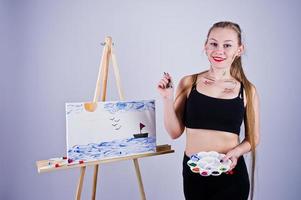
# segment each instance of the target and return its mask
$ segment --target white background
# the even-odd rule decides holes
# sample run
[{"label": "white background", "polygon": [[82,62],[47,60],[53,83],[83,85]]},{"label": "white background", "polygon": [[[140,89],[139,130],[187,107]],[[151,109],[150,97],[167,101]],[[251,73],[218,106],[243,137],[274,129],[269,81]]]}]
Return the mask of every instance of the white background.
[{"label": "white background", "polygon": [[[243,31],[243,41],[246,46],[246,52],[242,59],[245,71],[248,77],[257,87],[261,104],[261,141],[258,151],[255,200],[295,200],[300,199],[300,173],[301,163],[299,158],[300,150],[300,49],[300,2],[296,0],[280,1],[267,1],[250,0],[240,1],[230,0],[226,1],[192,0],[183,1],[161,0],[146,1],[136,0],[112,1],[94,0],[87,1],[75,0],[22,0],[0,0],[0,32],[1,36],[0,53],[0,89],[1,93],[0,104],[0,135],[0,199],[7,200],[74,199],[79,169],[42,174],[37,173],[35,161],[63,155],[65,151],[65,102],[84,102],[92,100],[102,49],[101,43],[108,34],[112,36],[121,74],[121,80],[126,99],[157,99],[157,137],[159,145],[169,143],[176,152],[172,154],[145,158],[140,160],[141,171],[148,200],[184,200],[182,187],[181,166],[185,142],[185,135],[175,141],[171,140],[164,129],[162,103],[156,89],[156,85],[165,70],[173,76],[175,84],[185,75],[207,70],[209,65],[203,50],[203,46],[208,30],[213,23],[222,20],[231,20],[240,24]],[[139,191],[132,160],[100,165],[97,197],[104,200],[119,199],[139,200]],[[82,198],[87,199],[91,197],[92,168],[87,169]],[[118,100],[117,90],[110,70],[107,100]]]}]

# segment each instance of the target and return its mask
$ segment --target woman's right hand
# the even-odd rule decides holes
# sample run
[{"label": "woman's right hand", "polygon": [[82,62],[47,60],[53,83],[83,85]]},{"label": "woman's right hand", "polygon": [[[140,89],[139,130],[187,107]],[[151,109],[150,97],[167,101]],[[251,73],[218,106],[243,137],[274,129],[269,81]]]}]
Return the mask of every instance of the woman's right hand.
[{"label": "woman's right hand", "polygon": [[171,100],[175,99],[174,98],[174,88],[172,78],[169,74],[164,72],[164,74],[162,78],[159,82],[157,86],[157,88],[159,92],[162,97],[163,98]]}]

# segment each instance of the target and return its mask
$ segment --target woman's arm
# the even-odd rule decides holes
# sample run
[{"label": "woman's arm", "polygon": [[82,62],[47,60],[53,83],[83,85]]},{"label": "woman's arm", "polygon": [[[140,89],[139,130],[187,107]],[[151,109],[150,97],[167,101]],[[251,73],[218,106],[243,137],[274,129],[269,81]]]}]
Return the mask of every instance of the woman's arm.
[{"label": "woman's arm", "polygon": [[184,112],[187,93],[186,91],[182,92],[187,87],[189,76],[186,76],[181,79],[178,85],[176,92],[176,97],[180,94],[178,98],[174,100],[173,92],[173,88],[166,88],[166,87],[170,79],[172,78],[168,75],[162,78],[158,85],[158,89],[163,99],[163,103],[164,109],[163,108],[164,116],[164,124],[165,128],[172,139],[175,139],[181,136],[184,131],[185,127],[182,120]]},{"label": "woman's arm", "polygon": [[[225,160],[230,159],[232,160],[232,163],[230,169],[231,170],[235,167],[237,163],[237,159],[244,154],[249,152],[250,150],[251,152],[251,146],[250,142],[246,140],[246,137],[241,143],[227,153],[225,157],[224,156],[223,161],[227,161]],[[260,122],[259,115],[259,98],[256,90],[255,87],[251,90],[253,90],[253,97],[254,117],[254,129],[255,141],[255,145],[256,147],[259,143],[260,136],[259,135],[259,120]]]},{"label": "woman's arm", "polygon": [[[254,86],[252,89],[253,97],[254,115],[254,131],[255,141],[255,145],[256,147],[259,143],[260,139],[260,126],[259,105],[259,99],[258,94]],[[249,142],[245,139],[236,147],[235,148],[239,155],[242,155],[249,152],[251,150],[251,146]]]}]

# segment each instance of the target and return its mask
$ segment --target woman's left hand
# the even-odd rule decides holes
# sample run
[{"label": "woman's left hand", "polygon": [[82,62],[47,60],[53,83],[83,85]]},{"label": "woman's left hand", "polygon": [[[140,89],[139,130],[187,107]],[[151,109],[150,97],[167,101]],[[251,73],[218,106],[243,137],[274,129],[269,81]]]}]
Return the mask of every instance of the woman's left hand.
[{"label": "woman's left hand", "polygon": [[236,164],[237,166],[237,161],[240,156],[241,156],[237,149],[233,148],[235,149],[230,150],[222,160],[224,162],[225,162],[229,159],[233,162],[231,163],[229,171],[230,171],[235,168]]}]

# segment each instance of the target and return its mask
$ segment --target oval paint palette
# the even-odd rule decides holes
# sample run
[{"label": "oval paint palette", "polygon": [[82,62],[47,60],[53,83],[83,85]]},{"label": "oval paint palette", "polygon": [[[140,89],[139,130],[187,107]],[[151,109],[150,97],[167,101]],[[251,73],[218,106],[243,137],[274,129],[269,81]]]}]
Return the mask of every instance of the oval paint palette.
[{"label": "oval paint palette", "polygon": [[232,162],[230,159],[228,161],[224,162],[220,162],[221,159],[225,157],[225,154],[221,154],[217,152],[214,151],[206,152],[203,151],[192,155],[187,163],[193,173],[198,173],[203,176],[210,176],[210,175],[214,176],[218,176],[228,171]]}]

